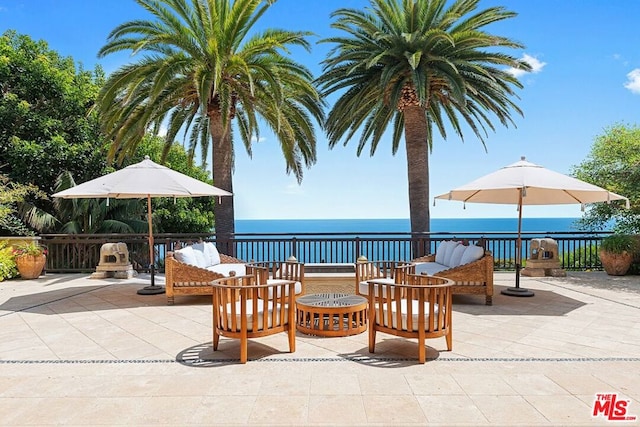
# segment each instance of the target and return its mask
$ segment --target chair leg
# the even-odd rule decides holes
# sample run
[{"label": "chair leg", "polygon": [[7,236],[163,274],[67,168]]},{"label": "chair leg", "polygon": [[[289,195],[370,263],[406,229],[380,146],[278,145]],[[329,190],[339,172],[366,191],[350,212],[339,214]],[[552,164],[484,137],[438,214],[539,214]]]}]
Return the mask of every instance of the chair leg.
[{"label": "chair leg", "polygon": [[294,354],[295,350],[295,334],[296,330],[294,326],[295,325],[289,324],[288,332],[289,348],[289,352]]},{"label": "chair leg", "polygon": [[375,350],[375,346],[376,332],[375,328],[371,322],[369,325],[369,352],[374,354]]},{"label": "chair leg", "polygon": [[216,351],[217,351],[219,342],[219,338],[220,336],[215,327],[214,326],[213,337],[213,350]]},{"label": "chair leg", "polygon": [[240,339],[240,362],[244,364],[246,364],[248,357],[248,340],[246,336],[242,336]]},{"label": "chair leg", "polygon": [[492,306],[492,295],[488,295],[486,296],[486,300],[485,304],[488,306]]},{"label": "chair leg", "polygon": [[420,333],[418,339],[418,353],[419,363],[424,364],[426,361],[426,344],[425,335],[424,333]]},{"label": "chair leg", "polygon": [[450,351],[452,351],[452,330],[450,326],[446,335],[447,350]]}]

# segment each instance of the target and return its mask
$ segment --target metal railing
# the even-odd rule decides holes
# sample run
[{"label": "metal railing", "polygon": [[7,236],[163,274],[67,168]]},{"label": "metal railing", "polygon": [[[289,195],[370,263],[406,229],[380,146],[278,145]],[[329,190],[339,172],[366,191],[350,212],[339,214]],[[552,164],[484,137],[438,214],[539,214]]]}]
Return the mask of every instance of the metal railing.
[{"label": "metal railing", "polygon": [[[288,234],[256,233],[236,234],[232,240],[216,243],[219,251],[247,261],[273,261],[284,260],[292,256],[305,263],[354,263],[361,255],[370,260],[409,260],[428,253],[434,253],[441,240],[462,239],[474,242],[482,240],[485,247],[493,253],[496,270],[510,270],[515,268],[517,235],[510,233],[497,232],[489,233],[453,233],[443,232],[418,234],[373,232],[369,233],[302,233]],[[40,236],[48,249],[47,272],[92,272],[99,263],[101,245],[110,242],[123,242],[127,244],[133,267],[139,271],[149,271],[149,255],[147,234],[101,234],[83,235],[50,234]],[[526,260],[531,239],[546,237],[554,238],[558,244],[561,267],[570,270],[602,269],[597,253],[602,238],[611,232],[588,233],[584,232],[529,232],[522,234],[522,258]],[[215,236],[208,234],[154,234],[154,264],[163,272],[166,253],[173,250],[178,243],[182,244],[203,240],[215,241]]]}]

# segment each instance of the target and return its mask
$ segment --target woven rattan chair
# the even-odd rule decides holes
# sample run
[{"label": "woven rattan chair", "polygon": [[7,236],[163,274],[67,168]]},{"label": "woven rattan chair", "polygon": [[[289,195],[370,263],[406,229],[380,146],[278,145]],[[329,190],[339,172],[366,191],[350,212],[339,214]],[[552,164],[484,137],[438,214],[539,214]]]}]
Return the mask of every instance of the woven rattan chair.
[{"label": "woven rattan chair", "polygon": [[293,353],[295,349],[295,336],[294,281],[283,280],[276,284],[259,284],[260,277],[256,275],[246,275],[219,279],[212,282],[213,294],[213,350],[217,351],[220,336],[240,339],[240,363],[246,363],[248,358],[248,339],[272,335],[278,333],[287,333],[289,344],[289,352]]},{"label": "woven rattan chair", "polygon": [[452,280],[431,276],[408,274],[402,283],[390,284],[376,279],[369,281],[369,352],[374,354],[376,335],[378,331],[405,338],[416,338],[418,342],[418,358],[420,363],[425,363],[426,359],[425,339],[430,338],[445,337],[448,352],[452,350],[452,331],[451,327],[452,313]]}]

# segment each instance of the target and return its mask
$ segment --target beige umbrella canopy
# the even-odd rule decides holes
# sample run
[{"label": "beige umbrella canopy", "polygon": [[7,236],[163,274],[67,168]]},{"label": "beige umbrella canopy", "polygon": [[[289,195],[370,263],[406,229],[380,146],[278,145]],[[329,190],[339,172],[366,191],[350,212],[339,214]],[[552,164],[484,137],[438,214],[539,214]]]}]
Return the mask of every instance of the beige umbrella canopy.
[{"label": "beige umbrella canopy", "polygon": [[518,205],[518,236],[516,248],[516,286],[502,291],[503,294],[515,296],[533,296],[533,292],[519,287],[521,260],[521,240],[522,206],[529,205],[586,204],[600,202],[610,202],[616,200],[625,200],[627,209],[630,203],[627,198],[599,187],[569,176],[555,172],[527,161],[522,156],[521,160],[434,198],[441,199],[462,201],[466,203],[513,204]]},{"label": "beige umbrella canopy", "polygon": [[112,198],[116,199],[133,198],[146,198],[148,207],[149,246],[151,269],[151,285],[137,292],[141,294],[155,294],[164,292],[164,287],[155,286],[154,279],[154,263],[151,197],[193,197],[216,196],[232,196],[232,193],[218,188],[151,161],[147,155],[142,162],[128,166],[122,169],[54,194],[52,196],[69,199],[74,198]]}]

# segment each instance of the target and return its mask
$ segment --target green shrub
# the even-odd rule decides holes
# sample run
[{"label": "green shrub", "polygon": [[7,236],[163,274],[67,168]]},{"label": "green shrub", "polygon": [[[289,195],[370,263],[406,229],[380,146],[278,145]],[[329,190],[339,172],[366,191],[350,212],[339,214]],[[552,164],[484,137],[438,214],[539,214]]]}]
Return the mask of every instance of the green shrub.
[{"label": "green shrub", "polygon": [[607,252],[619,254],[625,252],[634,253],[637,251],[638,247],[637,239],[633,235],[623,234],[613,234],[604,238],[601,243],[600,249]]},{"label": "green shrub", "polygon": [[598,251],[598,247],[594,244],[590,243],[585,245],[578,245],[572,250],[564,252],[560,255],[564,268],[568,270],[578,271],[583,270],[588,270],[596,268],[600,268]]},{"label": "green shrub", "polygon": [[5,242],[0,242],[0,282],[4,280],[13,278],[17,276],[18,272],[11,247],[8,247]]}]

